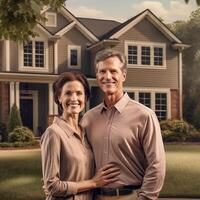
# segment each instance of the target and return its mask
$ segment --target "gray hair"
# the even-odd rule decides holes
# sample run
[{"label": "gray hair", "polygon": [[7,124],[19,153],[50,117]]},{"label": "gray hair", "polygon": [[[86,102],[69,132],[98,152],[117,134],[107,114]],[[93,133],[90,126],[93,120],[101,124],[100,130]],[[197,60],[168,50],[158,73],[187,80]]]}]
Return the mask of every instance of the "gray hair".
[{"label": "gray hair", "polygon": [[98,62],[106,60],[107,58],[114,57],[119,57],[117,58],[121,61],[122,65],[121,70],[127,70],[127,64],[126,59],[124,54],[116,50],[110,49],[106,49],[99,51],[96,55],[96,57],[95,55],[94,65],[97,71],[97,66]]}]

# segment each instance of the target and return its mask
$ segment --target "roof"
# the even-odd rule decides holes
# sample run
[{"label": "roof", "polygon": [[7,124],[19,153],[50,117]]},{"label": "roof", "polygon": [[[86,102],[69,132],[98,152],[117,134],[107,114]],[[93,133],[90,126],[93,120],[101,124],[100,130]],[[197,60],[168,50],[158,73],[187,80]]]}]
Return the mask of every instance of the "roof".
[{"label": "roof", "polygon": [[121,25],[121,23],[117,21],[111,20],[100,19],[86,18],[78,17],[77,19],[86,27],[92,32],[99,38],[102,38],[102,36],[111,31],[120,25]]}]

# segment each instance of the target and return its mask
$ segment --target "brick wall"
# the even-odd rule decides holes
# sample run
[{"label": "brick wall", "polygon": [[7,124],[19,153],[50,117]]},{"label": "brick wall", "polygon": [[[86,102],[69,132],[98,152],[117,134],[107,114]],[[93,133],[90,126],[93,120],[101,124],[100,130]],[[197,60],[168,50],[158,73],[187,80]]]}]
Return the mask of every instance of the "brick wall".
[{"label": "brick wall", "polygon": [[180,119],[180,115],[179,112],[180,114],[179,103],[179,97],[180,99],[179,94],[179,90],[177,89],[173,89],[175,90],[171,90],[171,118],[174,119]]},{"label": "brick wall", "polygon": [[9,83],[7,82],[0,82],[0,119],[3,123],[7,124],[9,115]]}]

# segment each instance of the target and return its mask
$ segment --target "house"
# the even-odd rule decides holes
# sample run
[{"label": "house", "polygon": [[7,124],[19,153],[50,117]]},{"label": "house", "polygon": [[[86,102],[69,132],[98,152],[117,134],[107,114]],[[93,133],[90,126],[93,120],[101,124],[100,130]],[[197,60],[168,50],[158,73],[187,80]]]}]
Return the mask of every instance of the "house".
[{"label": "house", "polygon": [[177,119],[182,118],[182,51],[188,46],[181,42],[179,38],[172,33],[151,11],[147,9],[130,19],[122,23],[116,21],[84,18],[77,18],[64,7],[55,12],[50,7],[46,7],[40,12],[49,20],[37,24],[35,30],[39,35],[26,44],[5,40],[0,41],[0,118],[3,122],[7,122],[9,111],[14,102],[19,107],[22,118],[23,124],[29,127],[37,134],[41,134],[47,126],[48,122],[48,116],[57,115],[57,105],[53,101],[52,84],[57,75],[65,71],[75,70],[84,73],[88,78],[92,92],[92,96],[87,106],[88,109],[98,104],[102,98],[102,94],[97,85],[95,78],[93,63],[96,52],[105,48],[112,48],[124,52],[127,58],[128,69],[127,80],[125,83],[125,90],[129,93],[130,97],[144,104],[154,110],[160,120],[172,118]]}]

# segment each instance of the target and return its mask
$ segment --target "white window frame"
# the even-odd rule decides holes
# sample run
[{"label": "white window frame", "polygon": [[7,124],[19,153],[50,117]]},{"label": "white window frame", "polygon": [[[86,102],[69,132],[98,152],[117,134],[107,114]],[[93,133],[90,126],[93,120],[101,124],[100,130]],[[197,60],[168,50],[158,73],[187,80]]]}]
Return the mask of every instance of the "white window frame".
[{"label": "white window frame", "polygon": [[[144,42],[140,42],[130,41],[126,40],[124,44],[125,44],[125,53],[127,60],[127,67],[130,68],[134,68],[151,69],[166,69],[166,44],[164,43],[156,43]],[[137,64],[128,64],[128,46],[137,46],[138,51],[137,58]],[[163,50],[163,65],[154,65],[154,47],[162,48]],[[150,65],[142,65],[142,59],[141,61],[142,53],[141,51],[142,47],[150,47]]]},{"label": "white window frame", "polygon": [[[80,69],[81,67],[81,46],[75,45],[68,45],[68,65],[69,69]],[[77,65],[71,65],[71,50],[77,50]]]},{"label": "white window frame", "polygon": [[[47,40],[39,39],[33,39],[35,40],[31,40],[32,44],[32,66],[29,67],[25,66],[24,65],[24,45],[23,43],[19,43],[19,53],[18,57],[19,61],[19,71],[23,71],[34,72],[48,72],[48,42]],[[37,42],[44,42],[44,67],[36,67],[35,64],[35,43]]]},{"label": "white window frame", "polygon": [[[47,20],[45,22],[45,26],[50,27],[56,27],[57,25],[57,14],[53,12],[47,12],[46,11],[45,16]],[[53,16],[54,18],[54,23],[50,23],[48,20],[49,16]]]},{"label": "white window frame", "polygon": [[155,96],[157,96],[154,94],[159,93],[165,93],[167,96],[167,119],[170,119],[171,117],[171,94],[170,89],[166,88],[137,88],[129,87],[125,87],[124,90],[126,92],[130,92],[134,93],[135,100],[134,98],[134,100],[139,102],[139,93],[152,93],[150,94],[151,96],[151,108],[154,112],[156,111],[155,108],[156,103],[155,100],[156,100]]}]

